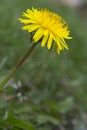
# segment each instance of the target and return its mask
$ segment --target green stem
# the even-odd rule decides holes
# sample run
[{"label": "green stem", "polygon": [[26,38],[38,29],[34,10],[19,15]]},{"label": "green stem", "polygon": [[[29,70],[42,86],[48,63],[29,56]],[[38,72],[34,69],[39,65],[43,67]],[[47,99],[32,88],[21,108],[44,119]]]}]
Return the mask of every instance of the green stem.
[{"label": "green stem", "polygon": [[18,63],[19,64],[16,64],[12,70],[10,72],[0,83],[0,88],[4,87],[5,85],[12,77],[19,68],[25,61],[29,56],[37,44],[36,42],[36,44],[34,43],[31,47],[23,57]]}]

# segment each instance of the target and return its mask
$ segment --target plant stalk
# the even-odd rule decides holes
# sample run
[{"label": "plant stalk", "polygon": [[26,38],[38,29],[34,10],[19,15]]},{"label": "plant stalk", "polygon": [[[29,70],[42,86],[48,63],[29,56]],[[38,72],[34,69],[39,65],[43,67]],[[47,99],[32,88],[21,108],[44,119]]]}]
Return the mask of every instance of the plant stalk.
[{"label": "plant stalk", "polygon": [[19,68],[26,60],[30,55],[34,48],[36,47],[37,43],[33,43],[33,45],[31,47],[23,57],[14,67],[10,72],[0,83],[0,88],[4,87],[6,84],[12,77]]}]

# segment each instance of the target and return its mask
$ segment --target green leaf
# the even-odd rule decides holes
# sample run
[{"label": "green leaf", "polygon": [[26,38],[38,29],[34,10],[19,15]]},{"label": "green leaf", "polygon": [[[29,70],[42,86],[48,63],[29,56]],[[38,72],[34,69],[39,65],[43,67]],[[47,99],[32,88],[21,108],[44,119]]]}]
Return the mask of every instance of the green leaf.
[{"label": "green leaf", "polygon": [[63,102],[62,100],[56,107],[56,109],[60,110],[59,111],[59,112],[64,113],[65,113],[72,109],[74,101],[73,103],[73,101],[72,97],[70,97],[66,98]]},{"label": "green leaf", "polygon": [[56,118],[48,115],[38,115],[36,121],[40,124],[42,124],[48,122],[48,121],[56,125],[57,125],[61,122]]},{"label": "green leaf", "polygon": [[6,120],[7,123],[11,123],[12,125],[17,127],[20,128],[27,130],[34,130],[34,128],[31,123],[26,123],[26,122],[15,117],[11,114],[9,114]]}]

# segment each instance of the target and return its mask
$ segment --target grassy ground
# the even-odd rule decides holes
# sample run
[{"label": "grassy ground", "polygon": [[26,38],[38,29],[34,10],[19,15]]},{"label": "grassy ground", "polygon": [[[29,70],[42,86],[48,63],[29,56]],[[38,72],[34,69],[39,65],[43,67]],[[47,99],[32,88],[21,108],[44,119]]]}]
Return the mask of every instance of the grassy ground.
[{"label": "grassy ground", "polygon": [[[71,35],[73,38],[71,41],[67,42],[69,46],[70,50],[68,51],[64,50],[59,56],[54,52],[49,51],[45,48],[41,48],[39,44],[30,57],[24,64],[20,69],[14,76],[4,95],[1,95],[1,101],[5,100],[3,103],[1,102],[1,115],[5,115],[7,111],[7,116],[11,112],[18,117],[18,116],[22,119],[29,121],[34,125],[35,129],[41,130],[45,129],[46,130],[76,130],[86,130],[85,126],[86,126],[85,120],[86,116],[87,108],[87,50],[86,52],[87,44],[87,21],[86,17],[82,13],[58,4],[53,2],[53,3],[49,0],[48,1],[44,0],[30,0],[22,1],[14,0],[16,1],[9,0],[9,2],[5,0],[1,0],[0,3],[0,62],[0,81],[4,77],[19,60],[24,54],[31,45],[29,42],[29,34],[21,30],[22,25],[19,23],[18,18],[21,17],[21,12],[25,11],[27,8],[36,7],[43,8],[47,8],[54,12],[59,13],[68,23],[69,27],[71,31]],[[1,130],[16,129],[21,130],[19,127],[15,128],[11,121],[6,122],[2,125]],[[12,126],[8,126],[9,123]],[[17,89],[14,88],[17,87]]]}]

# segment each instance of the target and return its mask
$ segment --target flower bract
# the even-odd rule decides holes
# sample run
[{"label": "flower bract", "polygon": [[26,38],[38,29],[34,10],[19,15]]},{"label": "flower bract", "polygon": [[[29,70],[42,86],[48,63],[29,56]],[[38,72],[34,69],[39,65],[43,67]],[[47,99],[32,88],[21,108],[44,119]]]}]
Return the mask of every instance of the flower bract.
[{"label": "flower bract", "polygon": [[54,49],[56,48],[58,55],[60,52],[60,51],[64,49],[64,48],[68,50],[68,46],[65,41],[65,39],[69,39],[73,38],[69,36],[70,30],[69,32],[68,27],[66,23],[62,18],[62,17],[58,15],[55,13],[53,13],[46,9],[39,9],[34,8],[30,9],[27,9],[26,12],[23,12],[23,18],[19,18],[20,22],[23,23],[24,23],[24,25],[22,29],[25,30],[26,30],[31,33],[33,32],[33,37],[32,37],[34,42],[37,43],[40,41],[41,41],[41,46],[44,47],[46,45],[48,49]]}]

